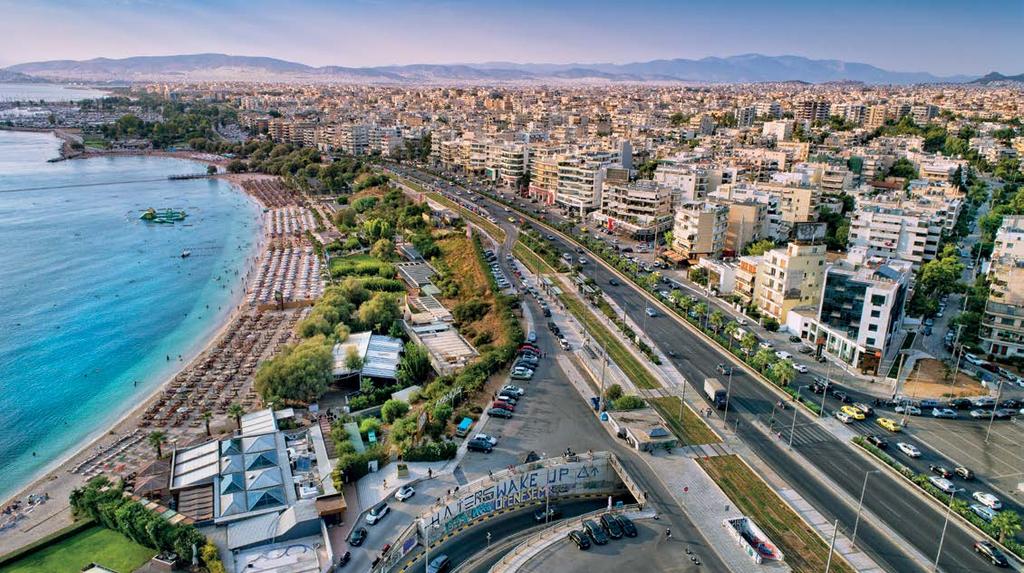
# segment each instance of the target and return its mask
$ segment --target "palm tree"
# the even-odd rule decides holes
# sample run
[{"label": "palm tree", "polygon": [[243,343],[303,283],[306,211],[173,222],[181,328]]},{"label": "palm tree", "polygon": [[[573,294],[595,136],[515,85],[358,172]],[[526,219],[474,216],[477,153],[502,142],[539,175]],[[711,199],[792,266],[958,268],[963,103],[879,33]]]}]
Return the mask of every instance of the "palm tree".
[{"label": "palm tree", "polygon": [[770,373],[775,382],[781,386],[786,386],[796,377],[796,370],[792,363],[788,360],[781,360],[774,363],[771,367]]},{"label": "palm tree", "polygon": [[752,332],[748,332],[743,335],[740,344],[746,354],[750,355],[753,350],[757,345],[757,338]]},{"label": "palm tree", "polygon": [[149,444],[156,448],[158,457],[158,459],[162,458],[162,445],[166,440],[166,433],[162,431],[156,430],[149,433],[147,440]]},{"label": "palm tree", "polygon": [[776,360],[774,353],[767,349],[761,349],[755,354],[751,360],[752,365],[760,371],[764,371],[768,367]]},{"label": "palm tree", "polygon": [[244,408],[241,404],[237,403],[233,403],[228,406],[227,412],[229,416],[235,419],[238,430],[242,429],[241,428],[241,417],[246,413]]},{"label": "palm tree", "polygon": [[1003,510],[994,517],[991,522],[992,526],[996,528],[999,532],[999,540],[1002,544],[1007,537],[1013,538],[1016,534],[1020,532],[1022,528],[1022,522],[1019,514],[1012,510]]},{"label": "palm tree", "polygon": [[690,297],[685,295],[681,295],[677,303],[679,307],[684,313],[688,313],[692,307],[694,303]]},{"label": "palm tree", "polygon": [[724,325],[726,319],[724,313],[716,308],[710,315],[708,320],[712,328],[715,332],[719,332]]},{"label": "palm tree", "polygon": [[210,425],[210,422],[213,416],[212,412],[208,411],[204,411],[201,415],[201,419],[204,421],[206,433],[208,437],[212,436]]},{"label": "palm tree", "polygon": [[731,349],[735,336],[735,334],[739,328],[738,324],[734,321],[728,321],[724,326],[723,332],[727,339],[728,344],[730,349]]}]

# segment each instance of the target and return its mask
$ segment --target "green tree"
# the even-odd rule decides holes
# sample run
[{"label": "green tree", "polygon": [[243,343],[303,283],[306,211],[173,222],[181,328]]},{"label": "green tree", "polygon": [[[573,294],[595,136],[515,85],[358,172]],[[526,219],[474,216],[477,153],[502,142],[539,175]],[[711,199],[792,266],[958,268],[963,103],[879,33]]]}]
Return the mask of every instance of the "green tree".
[{"label": "green tree", "polygon": [[740,342],[740,345],[743,350],[745,354],[750,355],[753,350],[757,345],[758,341],[756,336],[750,332],[746,332],[743,336]]},{"label": "green tree", "polygon": [[605,391],[605,399],[610,402],[613,402],[622,397],[624,393],[621,385],[617,384],[611,384]]},{"label": "green tree", "polygon": [[719,332],[725,324],[726,318],[724,314],[721,310],[716,309],[709,315],[708,321],[711,327],[715,332]]},{"label": "green tree", "polygon": [[643,408],[647,405],[640,397],[633,395],[624,395],[614,401],[613,406],[615,410],[631,410]]},{"label": "green tree", "polygon": [[353,371],[358,371],[362,369],[363,363],[363,359],[356,348],[349,348],[346,355],[345,365],[348,370]]},{"label": "green tree", "polygon": [[403,354],[398,366],[398,378],[403,385],[421,384],[425,382],[429,376],[432,369],[429,358],[429,355],[425,347],[410,342],[405,345]]},{"label": "green tree", "polygon": [[216,175],[218,171],[217,166],[215,165],[208,165],[207,168],[207,174],[210,175]]},{"label": "green tree", "polygon": [[1020,532],[1022,528],[1022,524],[1020,516],[1016,511],[1010,510],[1002,510],[992,519],[991,524],[999,533],[999,540],[1002,544],[1008,538],[1012,538]]},{"label": "green tree", "polygon": [[390,261],[395,258],[396,250],[394,242],[389,239],[383,238],[376,241],[373,245],[370,251],[370,255],[383,261]]},{"label": "green tree", "polygon": [[246,413],[245,409],[240,403],[234,402],[229,405],[227,412],[228,416],[232,418],[236,421],[237,430],[241,430],[241,419]]},{"label": "green tree", "polygon": [[246,163],[243,160],[235,159],[228,163],[226,168],[229,173],[242,173],[248,170]]},{"label": "green tree", "polygon": [[729,348],[732,347],[736,332],[739,330],[739,325],[734,321],[729,321],[724,325],[723,332],[728,342]]},{"label": "green tree", "polygon": [[202,412],[201,417],[204,423],[205,427],[206,434],[209,438],[212,434],[210,426],[210,422],[213,416],[213,413],[207,410]]},{"label": "green tree", "polygon": [[749,243],[744,249],[745,255],[759,256],[774,248],[775,248],[775,242],[768,240],[761,240],[753,243]]},{"label": "green tree", "polygon": [[385,423],[392,423],[406,414],[410,409],[409,404],[401,400],[393,399],[389,399],[382,407],[381,412],[382,418]]},{"label": "green tree", "polygon": [[371,432],[379,434],[381,426],[381,420],[374,417],[367,417],[360,422],[359,429],[361,434],[367,435]]},{"label": "green tree", "polygon": [[393,322],[401,317],[396,297],[388,293],[375,293],[368,301],[360,305],[357,314],[359,322],[365,328],[381,334],[386,333],[390,328]]},{"label": "green tree", "polygon": [[449,421],[453,413],[453,409],[451,405],[447,403],[437,403],[433,409],[433,420],[443,425]]},{"label": "green tree", "polygon": [[167,436],[165,432],[157,430],[150,432],[147,438],[147,442],[156,449],[158,459],[162,459],[162,446],[166,441]]},{"label": "green tree", "polygon": [[279,401],[308,403],[316,400],[322,395],[333,380],[333,371],[334,361],[331,346],[323,336],[317,336],[292,345],[287,345],[273,358],[263,363],[256,374],[255,387],[265,401]]},{"label": "green tree", "polygon": [[778,384],[782,386],[786,386],[795,379],[796,373],[794,365],[788,360],[780,360],[771,365],[770,371],[770,377]]},{"label": "green tree", "polygon": [[762,348],[755,353],[751,360],[751,364],[757,369],[762,372],[769,368],[777,359],[774,353],[768,349]]}]

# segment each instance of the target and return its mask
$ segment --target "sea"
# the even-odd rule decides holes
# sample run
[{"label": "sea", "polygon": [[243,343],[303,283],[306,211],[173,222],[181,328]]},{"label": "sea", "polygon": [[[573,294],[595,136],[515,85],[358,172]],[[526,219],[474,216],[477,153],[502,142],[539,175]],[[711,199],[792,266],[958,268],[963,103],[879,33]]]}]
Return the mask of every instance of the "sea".
[{"label": "sea", "polygon": [[[242,299],[246,272],[258,251],[261,234],[260,205],[227,182],[215,179],[169,180],[168,175],[205,172],[206,164],[170,158],[116,157],[47,162],[58,155],[60,141],[51,134],[0,131],[0,332],[0,469],[0,500],[8,498],[89,439],[99,435],[179,369],[210,341]],[[139,220],[141,213],[149,207],[184,209],[188,218],[177,224],[155,224]]]},{"label": "sea", "polygon": [[77,101],[85,99],[94,99],[106,96],[110,93],[97,88],[44,83],[0,83],[0,101],[43,101],[54,102]]}]

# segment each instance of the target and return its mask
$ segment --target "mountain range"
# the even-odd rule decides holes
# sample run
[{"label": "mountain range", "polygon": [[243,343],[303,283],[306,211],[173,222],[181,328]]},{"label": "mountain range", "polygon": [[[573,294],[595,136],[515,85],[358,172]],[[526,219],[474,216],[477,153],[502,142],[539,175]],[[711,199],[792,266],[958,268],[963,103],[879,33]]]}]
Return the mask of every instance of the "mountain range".
[{"label": "mountain range", "polygon": [[798,81],[812,83],[851,81],[874,84],[957,83],[974,80],[976,76],[938,76],[925,72],[890,71],[867,64],[832,60],[816,60],[798,56],[769,56],[754,54],[696,59],[667,59],[621,64],[604,63],[568,64],[495,62],[445,65],[423,64],[369,67],[313,66],[267,57],[208,54],[130,57],[121,59],[59,60],[25,63],[3,68],[4,72],[40,79],[95,82],[202,81],[303,82],[360,82],[401,84],[438,83],[681,82],[706,83],[730,83]]},{"label": "mountain range", "polygon": [[968,83],[974,84],[987,85],[995,83],[1024,83],[1024,74],[1020,74],[1013,76],[1007,76],[997,72],[991,72]]}]

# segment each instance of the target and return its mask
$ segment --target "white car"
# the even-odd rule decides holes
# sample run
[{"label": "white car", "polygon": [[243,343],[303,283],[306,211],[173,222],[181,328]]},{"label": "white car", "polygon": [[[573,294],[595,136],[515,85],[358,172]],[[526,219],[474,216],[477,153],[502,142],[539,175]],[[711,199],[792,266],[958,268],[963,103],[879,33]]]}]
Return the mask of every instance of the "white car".
[{"label": "white car", "polygon": [[496,437],[483,433],[479,433],[474,436],[474,439],[481,440],[485,440],[493,446],[497,444],[498,440]]},{"label": "white car", "polygon": [[844,423],[850,423],[853,421],[852,417],[843,411],[837,410],[834,415],[840,421]]},{"label": "white car", "polygon": [[511,394],[519,396],[523,396],[525,394],[525,390],[520,387],[513,385],[506,385],[501,388],[501,393],[507,394]]},{"label": "white car", "polygon": [[897,447],[905,454],[913,458],[917,458],[921,456],[921,452],[918,448],[911,444],[903,442],[898,442]]},{"label": "white car", "polygon": [[584,265],[588,262],[586,258],[582,257],[581,256],[578,260],[578,262],[580,265]]},{"label": "white car", "polygon": [[995,518],[996,512],[990,508],[979,504],[972,504],[968,507],[973,513],[985,521],[990,522]]},{"label": "white car", "polygon": [[653,318],[657,316],[657,312],[653,308],[649,307],[647,307],[645,311],[648,316]]},{"label": "white car", "polygon": [[991,494],[985,492],[977,491],[972,494],[973,498],[980,503],[994,510],[1000,510],[1002,506],[1001,502],[998,498]]},{"label": "white car", "polygon": [[947,408],[933,408],[932,413],[933,417],[938,418],[946,418],[953,419],[958,418],[958,414],[955,410]]},{"label": "white car", "polygon": [[911,405],[900,405],[893,408],[896,413],[912,415],[921,415],[921,409],[915,406]]},{"label": "white car", "polygon": [[415,489],[410,486],[401,486],[395,494],[395,498],[399,501],[404,501],[410,498],[415,495]]},{"label": "white car", "polygon": [[788,352],[783,350],[780,350],[775,352],[775,354],[779,359],[786,360],[791,358],[792,357],[791,353]]},{"label": "white car", "polygon": [[956,487],[950,480],[936,476],[931,476],[927,479],[930,483],[944,493],[957,493],[964,490],[962,488]]},{"label": "white car", "polygon": [[972,419],[983,419],[991,417],[991,412],[985,410],[979,409],[975,409],[968,412]]},{"label": "white car", "polygon": [[808,367],[802,364],[794,364],[794,369],[801,373],[806,373],[809,371]]}]

